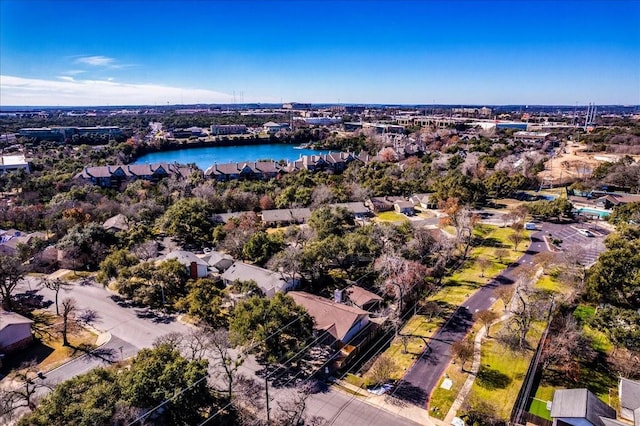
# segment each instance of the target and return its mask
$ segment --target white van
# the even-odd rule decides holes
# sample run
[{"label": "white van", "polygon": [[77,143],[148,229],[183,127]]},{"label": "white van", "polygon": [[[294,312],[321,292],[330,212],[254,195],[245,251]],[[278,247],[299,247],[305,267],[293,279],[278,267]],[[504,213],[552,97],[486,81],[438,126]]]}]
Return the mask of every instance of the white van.
[{"label": "white van", "polygon": [[527,222],[526,224],[525,222],[524,228],[527,230],[536,230],[536,224],[532,222]]}]

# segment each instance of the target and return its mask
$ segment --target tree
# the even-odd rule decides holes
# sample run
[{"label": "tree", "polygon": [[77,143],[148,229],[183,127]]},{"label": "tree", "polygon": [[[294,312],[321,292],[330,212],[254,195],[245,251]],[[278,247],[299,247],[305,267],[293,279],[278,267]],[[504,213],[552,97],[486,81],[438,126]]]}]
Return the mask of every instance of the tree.
[{"label": "tree", "polygon": [[517,348],[521,350],[525,349],[527,345],[526,337],[533,323],[538,320],[542,319],[548,307],[549,301],[546,293],[532,288],[533,280],[522,279],[516,284],[515,295],[515,302],[512,309],[513,315],[510,319],[509,324],[514,333],[517,338]]},{"label": "tree", "polygon": [[23,407],[27,408],[32,411],[36,408],[39,397],[39,391],[43,388],[50,388],[50,385],[37,379],[37,371],[35,363],[24,363],[13,373],[10,376],[14,384],[5,389],[0,389],[0,421],[7,420],[11,420],[17,410]]},{"label": "tree", "polygon": [[390,356],[384,353],[376,359],[369,371],[369,377],[373,383],[379,385],[388,382],[397,368],[397,364],[395,360]]},{"label": "tree", "polygon": [[600,254],[597,261],[589,271],[587,282],[587,287],[589,294],[592,299],[610,303],[617,306],[633,309],[640,309],[640,227],[621,227],[617,235],[612,235],[606,239],[605,243],[607,250]]},{"label": "tree", "polygon": [[208,335],[209,342],[211,349],[211,353],[212,367],[218,368],[226,384],[226,388],[227,400],[231,400],[235,381],[238,374],[238,370],[244,362],[245,356],[241,350],[234,355],[231,349],[231,343],[228,330],[220,328],[212,331]]},{"label": "tree", "polygon": [[582,327],[578,325],[574,317],[571,314],[567,315],[562,315],[554,318],[550,326],[550,331],[542,351],[540,361],[543,371],[552,368],[561,373],[563,376],[572,378],[576,383],[579,378],[580,366],[579,361],[587,362],[593,360],[595,353],[590,343],[590,339],[586,337],[583,332]]},{"label": "tree", "polygon": [[353,214],[343,207],[332,208],[327,206],[328,207],[322,207],[313,211],[308,221],[309,226],[316,232],[317,236],[320,240],[332,235],[342,236],[347,229],[352,229],[355,224]]},{"label": "tree", "polygon": [[226,325],[226,314],[222,307],[225,296],[223,291],[219,287],[220,282],[207,278],[200,278],[188,282],[187,285],[188,294],[176,302],[176,307],[181,310],[185,310],[191,315],[197,318],[211,327],[220,327]]},{"label": "tree", "polygon": [[458,360],[461,364],[461,371],[465,372],[464,365],[469,361],[473,359],[474,351],[474,342],[466,337],[465,339],[458,341],[454,342],[451,346],[451,352],[454,358]]},{"label": "tree", "polygon": [[65,298],[62,302],[62,317],[63,321],[62,328],[63,346],[70,346],[68,339],[68,332],[71,327],[75,312],[77,309],[77,303],[75,299],[71,298]]},{"label": "tree", "polygon": [[2,306],[6,311],[11,311],[13,307],[13,293],[15,289],[24,276],[26,272],[18,258],[4,255],[0,255],[0,295],[2,298]]},{"label": "tree", "polygon": [[277,237],[271,236],[262,230],[253,234],[244,245],[242,249],[243,257],[254,262],[262,265],[272,256],[280,250],[282,243]]},{"label": "tree", "polygon": [[116,250],[109,254],[100,264],[96,280],[104,285],[108,284],[110,279],[117,278],[121,271],[137,264],[140,262],[136,255],[127,250],[122,249],[120,250]]},{"label": "tree", "polygon": [[[208,377],[207,368],[208,363],[206,359],[189,361],[182,356],[178,350],[167,344],[162,344],[152,349],[142,349],[132,362],[130,371],[120,377],[118,381],[122,392],[122,399],[128,404],[134,407],[147,408],[154,407],[163,402],[168,400],[162,415],[171,424],[198,424],[203,420],[205,410],[211,406],[213,400],[208,388],[206,378]],[[183,391],[178,395],[178,390]]]},{"label": "tree", "polygon": [[505,311],[508,310],[511,301],[513,297],[514,291],[513,286],[506,286],[504,285],[499,287],[494,291],[494,295],[503,302]]},{"label": "tree", "polygon": [[508,236],[509,241],[513,243],[514,247],[514,250],[518,251],[518,247],[521,242],[522,242],[524,237],[521,231],[516,230]]},{"label": "tree", "polygon": [[476,262],[481,271],[481,277],[484,277],[484,274],[487,268],[488,268],[493,264],[490,260],[485,257],[479,257]]},{"label": "tree", "polygon": [[211,219],[213,210],[207,202],[201,199],[191,198],[186,198],[177,201],[167,209],[165,213],[158,221],[158,225],[163,231],[172,236],[179,242],[183,244],[201,246],[209,244],[213,229],[213,223]]},{"label": "tree", "polygon": [[490,337],[490,327],[493,322],[500,318],[499,314],[491,310],[484,310],[474,314],[474,319],[482,324],[485,328],[487,337]]},{"label": "tree", "polygon": [[56,315],[60,316],[58,301],[59,291],[62,289],[66,289],[70,288],[67,282],[60,279],[44,279],[40,282],[44,287],[55,292],[55,297]]},{"label": "tree", "polygon": [[398,313],[402,314],[405,306],[415,300],[419,293],[426,288],[427,283],[426,279],[430,274],[430,269],[418,262],[407,260],[398,256],[385,254],[376,260],[375,268],[379,273],[381,280],[381,288],[388,294],[393,295],[398,302]]},{"label": "tree", "polygon": [[305,310],[294,302],[292,298],[281,293],[277,293],[273,298],[267,299],[260,297],[252,297],[238,304],[232,314],[229,325],[230,341],[235,345],[245,345],[247,349],[257,353],[261,358],[271,362],[275,362],[292,354],[311,337],[313,328],[313,320]]},{"label": "tree", "polygon": [[115,243],[115,237],[104,229],[101,225],[93,222],[86,225],[75,225],[58,243],[58,248],[63,251],[65,260],[71,263],[75,269],[81,266],[85,266],[92,268],[98,265],[105,256],[108,248]]}]

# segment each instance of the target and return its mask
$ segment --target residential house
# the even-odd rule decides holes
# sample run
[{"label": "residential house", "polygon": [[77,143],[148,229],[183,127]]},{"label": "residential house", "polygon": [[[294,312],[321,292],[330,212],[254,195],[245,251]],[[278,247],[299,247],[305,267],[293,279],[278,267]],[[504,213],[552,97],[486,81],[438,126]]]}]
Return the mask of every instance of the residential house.
[{"label": "residential house", "polygon": [[358,286],[353,285],[344,289],[344,296],[347,302],[365,311],[371,311],[377,308],[381,305],[383,298],[378,295]]},{"label": "residential house", "polygon": [[634,426],[640,426],[640,381],[636,381],[624,378],[621,378],[619,382],[620,417],[620,418],[634,422]]},{"label": "residential house", "polygon": [[401,200],[400,201],[396,201],[393,205],[395,211],[399,213],[404,214],[408,216],[411,216],[415,214],[413,202]]},{"label": "residential house", "polygon": [[266,180],[278,177],[282,173],[282,168],[278,163],[271,161],[263,161],[261,162],[255,162],[215,164],[211,166],[204,172],[205,176],[210,177],[222,182],[232,180]]},{"label": "residential house", "polygon": [[291,209],[283,209],[263,210],[261,213],[263,223],[268,226],[280,226],[301,223],[305,223],[311,215],[310,209],[306,208],[295,208]]},{"label": "residential house", "polygon": [[209,265],[208,263],[191,252],[180,250],[176,250],[158,258],[157,262],[160,262],[172,259],[176,259],[180,263],[186,267],[189,274],[190,278],[194,279],[207,277],[209,273]]},{"label": "residential house", "polygon": [[224,224],[228,222],[233,219],[240,219],[243,214],[256,214],[251,211],[246,211],[244,212],[217,213],[212,215],[211,219],[214,224]]},{"label": "residential house", "polygon": [[386,318],[371,318],[368,312],[357,307],[351,306],[304,292],[292,291],[288,293],[297,304],[305,308],[315,322],[315,328],[317,332],[325,333],[325,342],[337,350],[330,368],[334,370],[341,370],[363,350],[381,328]]},{"label": "residential house", "polygon": [[404,197],[388,196],[383,197],[372,197],[365,201],[365,205],[372,211],[375,213],[394,210],[394,204],[398,201],[405,201]]},{"label": "residential house", "polygon": [[297,304],[305,308],[315,321],[315,326],[316,330],[325,331],[331,336],[332,340],[341,346],[347,344],[362,330],[369,324],[370,317],[368,312],[356,307],[336,302],[332,300],[301,291],[292,291],[287,294],[292,297]]},{"label": "residential house", "polygon": [[25,347],[31,343],[33,339],[31,328],[33,321],[14,312],[5,311],[0,308],[0,352],[6,353],[18,350]]},{"label": "residential house", "polygon": [[233,258],[227,254],[220,252],[216,251],[212,251],[206,252],[205,248],[205,256],[200,258],[207,263],[211,271],[219,274],[223,272],[229,268],[234,262]]},{"label": "residential house", "polygon": [[431,194],[415,194],[408,199],[415,206],[419,207],[423,209],[433,209],[437,207],[435,202],[431,199]]},{"label": "residential house", "polygon": [[335,203],[330,205],[331,208],[335,208],[340,207],[344,208],[353,214],[355,219],[363,219],[370,216],[371,212],[363,202],[348,202],[346,203]]},{"label": "residential house", "polygon": [[105,230],[115,233],[128,230],[129,226],[127,217],[122,214],[118,214],[106,220],[102,225]]},{"label": "residential house", "polygon": [[590,391],[586,389],[564,389],[560,390],[556,390],[554,394],[551,411],[554,426],[606,426],[611,425],[611,420],[616,420],[616,411],[611,407],[602,401]]},{"label": "residential house", "polygon": [[82,172],[78,173],[75,177],[76,179],[92,183],[92,184],[107,188],[116,188],[125,182],[141,179],[153,182],[157,182],[162,179],[169,176],[174,176],[184,178],[190,175],[191,169],[187,167],[181,167],[176,164],[164,163],[156,163],[154,164],[124,165],[113,165],[90,167],[85,167]]},{"label": "residential house", "polygon": [[21,231],[13,229],[4,231],[0,230],[0,254],[11,256],[18,256],[19,252],[18,247],[21,244],[29,244],[34,238],[38,238],[42,240],[47,240],[47,236],[44,232],[25,233]]},{"label": "residential house", "polygon": [[285,278],[282,274],[256,266],[237,261],[232,264],[229,268],[224,271],[221,275],[225,285],[230,285],[235,281],[248,281],[253,280],[263,292],[265,296],[269,298],[274,296],[278,292],[287,292],[296,288],[299,284],[299,280],[290,278]]},{"label": "residential house", "polygon": [[0,155],[0,174],[6,172],[19,170],[23,170],[27,173],[31,172],[30,164],[30,160],[27,160],[24,155],[20,154],[21,155]]}]

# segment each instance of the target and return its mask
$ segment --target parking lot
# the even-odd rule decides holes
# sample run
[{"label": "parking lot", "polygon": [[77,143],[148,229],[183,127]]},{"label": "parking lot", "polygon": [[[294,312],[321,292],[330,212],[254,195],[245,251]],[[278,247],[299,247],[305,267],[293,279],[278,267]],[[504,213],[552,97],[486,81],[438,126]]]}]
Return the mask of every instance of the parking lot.
[{"label": "parking lot", "polygon": [[581,263],[585,266],[591,265],[597,258],[600,253],[605,250],[604,239],[609,232],[601,227],[595,227],[589,224],[568,224],[538,223],[537,228],[543,231],[545,236],[562,241],[560,247],[563,251],[570,250],[580,250]]}]

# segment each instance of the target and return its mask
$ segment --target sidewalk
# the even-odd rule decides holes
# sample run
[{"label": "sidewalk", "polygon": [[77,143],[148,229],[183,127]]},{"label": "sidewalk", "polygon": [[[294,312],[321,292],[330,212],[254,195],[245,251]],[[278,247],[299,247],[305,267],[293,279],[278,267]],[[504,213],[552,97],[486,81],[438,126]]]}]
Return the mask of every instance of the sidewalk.
[{"label": "sidewalk", "polygon": [[391,403],[389,398],[385,395],[375,395],[365,390],[341,380],[336,380],[334,388],[339,391],[343,391],[340,387],[344,388],[353,393],[362,401],[394,415],[405,418],[419,425],[434,426],[442,426],[446,424],[441,421],[436,419],[432,419],[428,414],[427,410],[421,408],[415,405],[408,403],[404,403],[400,400],[394,399],[398,404]]},{"label": "sidewalk", "polygon": [[[472,368],[464,384],[448,412],[444,420],[444,424],[451,425],[454,418],[470,392],[481,365],[481,350],[482,340],[486,333],[486,327],[482,327],[475,337],[474,342],[474,354]],[[500,322],[507,320],[511,315],[509,312],[492,323],[491,326]]]}]

